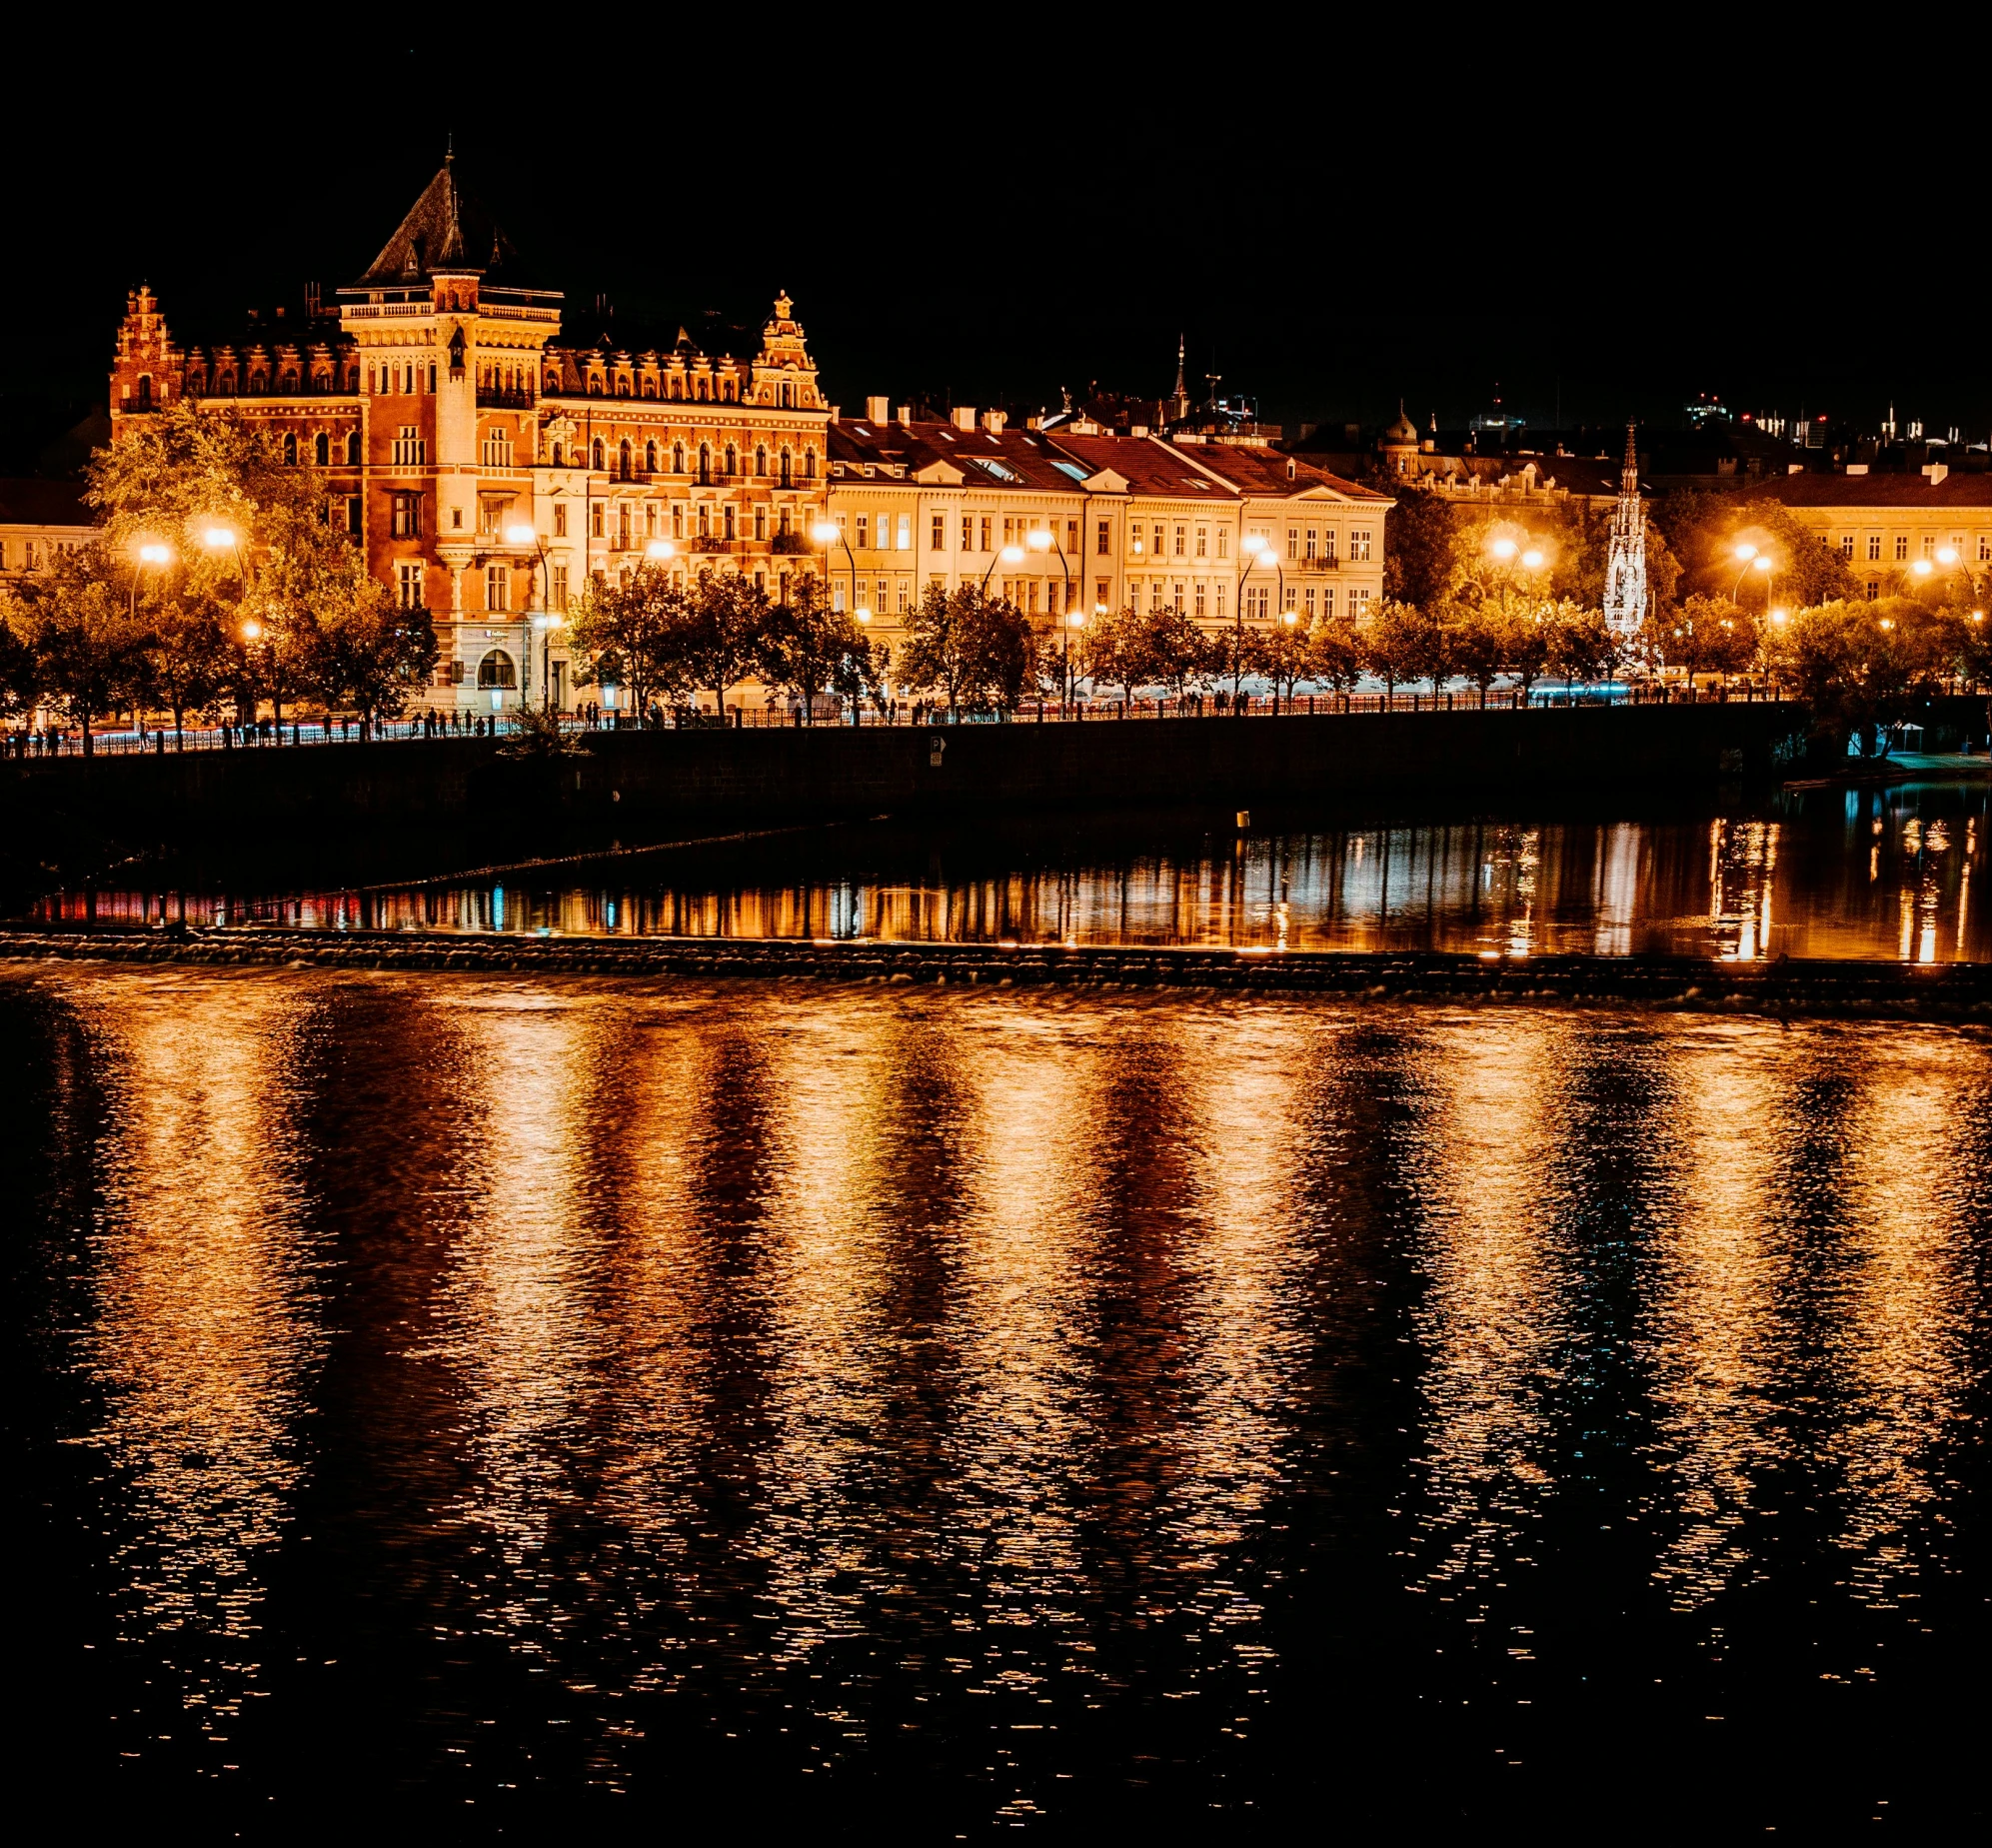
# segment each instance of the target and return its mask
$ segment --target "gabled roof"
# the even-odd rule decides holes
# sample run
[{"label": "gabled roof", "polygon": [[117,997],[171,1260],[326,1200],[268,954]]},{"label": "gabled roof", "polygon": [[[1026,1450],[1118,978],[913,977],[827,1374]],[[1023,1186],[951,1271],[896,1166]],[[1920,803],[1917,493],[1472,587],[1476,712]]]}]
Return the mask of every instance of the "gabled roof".
[{"label": "gabled roof", "polygon": [[959,472],[964,481],[980,488],[1022,491],[1074,491],[1083,479],[1047,438],[1035,432],[1006,430],[996,435],[982,429],[964,430],[940,421],[874,423],[869,419],[844,419],[831,426],[829,447],[833,461],[863,465],[890,465],[917,478],[939,461]]},{"label": "gabled roof", "polygon": [[1216,476],[1243,494],[1258,497],[1286,498],[1324,490],[1338,499],[1383,507],[1392,505],[1391,498],[1277,451],[1228,444],[1206,444],[1182,452],[1195,466]]},{"label": "gabled roof", "polygon": [[[494,219],[455,180],[453,160],[448,159],[414,204],[394,234],[359,281],[363,285],[424,281],[438,271],[478,273],[495,278],[517,265],[517,252]],[[507,273],[504,280],[516,283],[518,279]]]},{"label": "gabled roof", "polygon": [[1872,473],[1865,475],[1804,473],[1747,483],[1749,495],[1796,508],[1860,508],[1927,509],[1933,512],[1992,508],[1992,474],[1974,471],[1949,473],[1938,483],[1919,473]]},{"label": "gabled roof", "polygon": [[1125,484],[1126,491],[1140,496],[1200,501],[1215,504],[1232,502],[1237,498],[1225,483],[1211,480],[1208,473],[1191,464],[1182,448],[1150,438],[1102,435],[1085,437],[1054,431],[1049,440],[1083,467],[1089,477],[1109,470]]}]

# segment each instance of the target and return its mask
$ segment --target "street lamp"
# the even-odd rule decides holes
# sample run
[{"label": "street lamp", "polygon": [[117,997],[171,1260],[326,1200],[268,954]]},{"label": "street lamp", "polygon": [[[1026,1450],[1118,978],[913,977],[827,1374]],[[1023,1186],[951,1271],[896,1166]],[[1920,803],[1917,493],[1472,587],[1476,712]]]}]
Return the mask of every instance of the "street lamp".
[{"label": "street lamp", "polygon": [[1233,711],[1237,708],[1242,669],[1243,616],[1246,600],[1246,582],[1254,565],[1271,562],[1283,594],[1283,571],[1278,566],[1270,543],[1260,534],[1248,533],[1241,540],[1240,549],[1246,559],[1239,577],[1234,612],[1233,677],[1232,699]]},{"label": "street lamp", "polygon": [[1024,549],[1012,543],[1004,546],[993,557],[990,567],[986,571],[980,587],[981,594],[986,596],[989,582],[997,562],[1013,566],[1023,561],[1025,554]]},{"label": "street lamp", "polygon": [[844,527],[828,519],[816,524],[811,533],[818,544],[827,547],[836,544],[842,544],[849,562],[851,576],[852,614],[860,624],[869,624],[871,617],[870,609],[860,608],[856,561]]},{"label": "street lamp", "polygon": [[667,539],[652,539],[645,547],[645,558],[655,563],[662,563],[670,560],[676,556],[676,547],[673,542]]},{"label": "street lamp", "polygon": [[[523,522],[509,525],[503,530],[506,543],[518,549],[531,548],[537,553],[541,571],[541,612],[531,615],[531,628],[543,631],[543,710],[551,710],[551,630],[562,626],[562,618],[548,609],[551,599],[551,569],[546,546],[535,526]],[[522,707],[530,690],[522,688]],[[527,658],[527,669],[530,676],[530,649]],[[551,614],[552,622],[542,620]]]}]

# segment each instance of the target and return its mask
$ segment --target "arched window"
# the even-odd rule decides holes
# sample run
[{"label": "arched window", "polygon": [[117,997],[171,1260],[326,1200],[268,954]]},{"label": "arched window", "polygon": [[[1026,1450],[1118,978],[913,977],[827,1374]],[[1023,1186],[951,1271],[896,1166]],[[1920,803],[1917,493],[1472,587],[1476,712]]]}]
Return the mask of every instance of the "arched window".
[{"label": "arched window", "polygon": [[603,395],[602,381],[599,376],[592,376],[588,382],[588,395],[595,396]]},{"label": "arched window", "polygon": [[674,443],[672,450],[672,473],[681,475],[685,472],[685,450],[682,443]]},{"label": "arched window", "polygon": [[683,381],[675,376],[669,383],[669,397],[674,400],[680,400],[683,396]]},{"label": "arched window", "polygon": [[658,467],[658,447],[654,440],[646,443],[645,454],[645,472],[647,476],[656,474]]},{"label": "arched window", "polygon": [[504,650],[495,649],[488,652],[479,663],[477,681],[478,687],[482,690],[513,689],[517,684],[516,667],[511,657]]},{"label": "arched window", "polygon": [[287,433],[284,439],[283,451],[285,466],[296,467],[298,463],[298,443],[295,433]]},{"label": "arched window", "polygon": [[249,394],[253,396],[262,396],[267,390],[267,375],[258,370],[250,375],[249,388]]},{"label": "arched window", "polygon": [[321,432],[316,436],[314,447],[315,463],[320,467],[329,467],[331,459],[331,440],[329,434]]},{"label": "arched window", "polygon": [[806,480],[815,480],[817,475],[817,459],[813,448],[806,451],[804,474]]},{"label": "arched window", "polygon": [[710,446],[702,442],[698,455],[698,472],[701,483],[710,483],[712,476],[712,458]]},{"label": "arched window", "polygon": [[765,446],[758,445],[755,452],[755,474],[757,478],[765,478],[768,473],[768,456]]},{"label": "arched window", "polygon": [[792,382],[784,381],[781,388],[781,404],[783,408],[794,408],[794,387]]},{"label": "arched window", "polygon": [[734,445],[730,443],[725,446],[724,457],[724,473],[727,478],[733,478],[738,472],[738,453]]},{"label": "arched window", "polygon": [[616,396],[624,398],[631,397],[630,383],[627,378],[620,378],[617,383]]},{"label": "arched window", "polygon": [[698,401],[705,401],[707,397],[707,382],[703,377],[695,381],[695,396]]},{"label": "arched window", "polygon": [[785,446],[780,455],[779,462],[779,484],[785,488],[792,486],[793,478],[792,464],[793,460],[791,451]]},{"label": "arched window", "polygon": [[656,381],[646,378],[642,386],[641,396],[646,399],[655,399],[657,395]]},{"label": "arched window", "polygon": [[556,374],[550,373],[546,377],[545,391],[550,394],[558,393],[560,389],[559,379]]},{"label": "arched window", "polygon": [[619,470],[621,479],[627,481],[633,478],[633,449],[631,443],[627,438],[619,443]]},{"label": "arched window", "polygon": [[597,473],[606,472],[606,448],[603,439],[595,439],[593,445],[593,468]]},{"label": "arched window", "polygon": [[348,434],[346,441],[346,464],[351,467],[360,467],[362,460],[362,434],[357,430]]},{"label": "arched window", "polygon": [[137,402],[140,410],[149,410],[152,405],[152,380],[149,374],[141,377],[137,383]]}]

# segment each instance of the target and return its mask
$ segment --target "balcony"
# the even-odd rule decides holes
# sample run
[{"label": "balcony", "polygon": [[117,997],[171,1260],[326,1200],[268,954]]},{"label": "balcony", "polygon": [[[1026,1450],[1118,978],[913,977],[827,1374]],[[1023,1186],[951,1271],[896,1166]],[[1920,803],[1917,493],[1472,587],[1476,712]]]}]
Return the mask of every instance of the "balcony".
[{"label": "balcony", "polygon": [[479,386],[476,395],[476,404],[481,409],[505,409],[532,410],[537,400],[532,388],[513,389]]}]

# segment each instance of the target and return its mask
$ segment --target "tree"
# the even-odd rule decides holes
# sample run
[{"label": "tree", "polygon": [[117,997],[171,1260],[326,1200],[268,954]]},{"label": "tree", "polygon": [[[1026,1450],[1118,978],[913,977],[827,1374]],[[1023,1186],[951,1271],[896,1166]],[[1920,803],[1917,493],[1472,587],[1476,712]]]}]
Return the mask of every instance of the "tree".
[{"label": "tree", "polygon": [[425,608],[401,608],[387,586],[367,574],[355,554],[343,578],[326,580],[317,612],[315,657],[312,663],[312,683],[328,707],[350,707],[361,713],[367,733],[404,712],[412,693],[430,679],[440,652],[432,618]]},{"label": "tree", "polygon": [[581,684],[608,684],[627,688],[637,713],[647,713],[654,698],[679,694],[687,685],[682,640],[690,622],[687,593],[664,568],[647,563],[637,566],[626,581],[614,584],[596,575],[568,616],[567,631]]},{"label": "tree", "polygon": [[727,695],[734,687],[752,677],[767,647],[771,624],[771,606],[765,592],[739,571],[702,570],[692,585],[677,646],[685,677],[692,689],[715,692],[717,714],[724,722]]},{"label": "tree", "polygon": [[[1689,597],[1732,598],[1742,586],[1761,586],[1766,601],[1810,607],[1857,597],[1860,591],[1846,562],[1816,534],[1799,524],[1781,503],[1703,490],[1676,490],[1659,499],[1650,513],[1649,531],[1657,527],[1678,563],[1682,585]],[[1754,562],[1737,559],[1737,546],[1747,545],[1772,561],[1772,572],[1760,574],[1743,568]]]},{"label": "tree", "polygon": [[1757,656],[1758,625],[1731,601],[1697,594],[1689,597],[1672,616],[1649,615],[1646,634],[1647,651],[1662,665],[1684,668],[1692,692],[1695,676],[1703,671],[1727,673],[1744,671]]},{"label": "tree", "polygon": [[951,593],[931,585],[910,617],[900,655],[900,675],[906,686],[944,694],[951,714],[958,717],[962,709],[1012,712],[1034,670],[1035,640],[1023,615],[1006,599],[986,597],[977,586],[964,585]]},{"label": "tree", "polygon": [[1397,499],[1384,524],[1384,594],[1387,599],[1424,608],[1434,607],[1450,591],[1456,575],[1462,542],[1462,523],[1453,507],[1438,493],[1405,490],[1403,483],[1392,480],[1385,489]]},{"label": "tree", "polygon": [[[1142,614],[1130,613],[1125,640],[1128,673],[1133,685],[1161,684],[1179,701],[1215,664],[1211,639],[1189,618],[1171,604]],[[1253,631],[1246,627],[1246,646],[1250,646]]]},{"label": "tree", "polygon": [[1483,605],[1454,603],[1448,611],[1448,647],[1454,670],[1476,686],[1483,704],[1493,682],[1506,667],[1507,632],[1498,619],[1498,609]]},{"label": "tree", "polygon": [[1277,698],[1290,702],[1295,683],[1306,675],[1311,661],[1310,634],[1299,627],[1297,620],[1284,617],[1264,629],[1247,632],[1246,670],[1270,682]]},{"label": "tree", "polygon": [[1096,685],[1121,686],[1124,699],[1131,702],[1138,660],[1129,642],[1139,623],[1131,609],[1112,613],[1097,611],[1089,616],[1080,635],[1079,645],[1083,676]]},{"label": "tree", "polygon": [[770,686],[793,695],[801,704],[805,723],[811,723],[814,698],[828,690],[856,700],[874,680],[871,643],[849,613],[834,609],[824,578],[812,573],[798,573],[792,578],[789,599],[773,610],[762,661],[762,675]]},{"label": "tree", "polygon": [[42,695],[56,702],[81,728],[85,757],[93,755],[91,722],[140,697],[147,679],[147,653],[154,640],[148,612],[138,610],[125,574],[115,569],[101,547],[61,552],[48,571],[18,583],[9,596],[6,623],[33,662],[33,684]]},{"label": "tree", "polygon": [[1882,750],[1887,726],[1904,715],[1919,695],[1934,690],[1943,647],[1928,631],[1929,614],[1905,599],[1839,600],[1797,611],[1783,625],[1776,625],[1766,648],[1779,679],[1809,706],[1813,736],[1837,755],[1844,754],[1849,737],[1859,739],[1863,750]]},{"label": "tree", "polygon": [[1353,621],[1345,617],[1329,617],[1318,623],[1308,635],[1306,678],[1335,692],[1346,692],[1356,684],[1362,669],[1361,642]]},{"label": "tree", "polygon": [[188,594],[161,600],[154,608],[146,676],[151,695],[163,700],[173,716],[176,744],[183,743],[185,715],[212,707],[230,684],[241,661],[224,628],[226,614],[210,596]]},{"label": "tree", "polygon": [[1384,683],[1386,699],[1393,695],[1396,684],[1420,677],[1424,658],[1426,616],[1417,606],[1388,597],[1376,605],[1367,623],[1360,631],[1364,670]]}]

